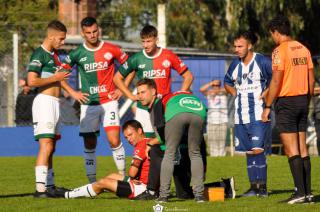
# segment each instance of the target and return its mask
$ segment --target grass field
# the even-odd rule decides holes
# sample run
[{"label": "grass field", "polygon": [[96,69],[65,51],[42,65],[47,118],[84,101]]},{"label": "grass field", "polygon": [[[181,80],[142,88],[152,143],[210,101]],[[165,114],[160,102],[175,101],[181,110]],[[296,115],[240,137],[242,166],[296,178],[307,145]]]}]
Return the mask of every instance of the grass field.
[{"label": "grass field", "polygon": [[[35,157],[0,157],[1,170],[0,179],[0,211],[109,211],[153,211],[154,201],[134,201],[117,198],[113,193],[105,193],[94,199],[74,199],[70,200],[62,199],[35,199],[31,196],[34,191],[34,169]],[[278,202],[287,198],[292,192],[293,184],[292,179],[286,158],[282,156],[272,156],[268,158],[268,188],[271,195],[267,198],[259,198],[255,197],[245,198],[237,198],[233,200],[227,200],[224,202],[214,202],[196,203],[192,200],[184,201],[173,199],[168,203],[162,204],[165,211],[262,211],[320,211],[320,180],[320,158],[316,157],[312,157],[312,182],[313,192],[316,198],[316,204],[308,205],[289,205]],[[245,158],[240,156],[235,157],[213,158],[208,158],[208,165],[207,182],[217,181],[222,177],[235,176],[237,195],[243,192],[249,187],[245,165]],[[54,159],[55,165],[56,185],[71,188],[78,187],[87,183],[84,170],[82,157],[57,157]],[[115,167],[111,157],[98,157],[98,178],[115,171]]]}]

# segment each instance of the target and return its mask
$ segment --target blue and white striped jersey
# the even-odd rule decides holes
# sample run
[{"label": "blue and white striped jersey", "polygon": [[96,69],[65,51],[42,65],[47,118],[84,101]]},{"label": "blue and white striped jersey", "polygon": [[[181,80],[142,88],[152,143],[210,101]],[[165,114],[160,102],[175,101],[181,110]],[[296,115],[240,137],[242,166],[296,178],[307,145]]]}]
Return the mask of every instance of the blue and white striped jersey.
[{"label": "blue and white striped jersey", "polygon": [[237,91],[237,95],[235,101],[235,124],[244,124],[251,123],[255,121],[261,120],[261,116],[263,111],[263,100],[259,98],[263,91],[268,87],[271,80],[272,74],[272,69],[271,62],[270,58],[264,56],[258,53],[254,53],[252,59],[247,66],[243,64],[240,58],[236,59],[231,63],[227,72],[224,79],[224,83],[230,86],[235,88]]}]

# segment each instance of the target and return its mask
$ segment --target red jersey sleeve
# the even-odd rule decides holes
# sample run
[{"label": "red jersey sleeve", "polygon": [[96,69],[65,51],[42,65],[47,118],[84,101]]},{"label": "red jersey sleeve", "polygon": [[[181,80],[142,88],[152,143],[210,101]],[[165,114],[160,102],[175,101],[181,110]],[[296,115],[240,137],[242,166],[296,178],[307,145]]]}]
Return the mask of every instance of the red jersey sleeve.
[{"label": "red jersey sleeve", "polygon": [[133,159],[137,159],[142,161],[146,159],[145,151],[146,147],[146,141],[144,140],[145,141],[138,142],[134,149]]},{"label": "red jersey sleeve", "polygon": [[128,59],[128,55],[123,51],[122,50],[120,47],[116,46],[114,46],[113,51],[114,57],[118,60],[121,65]]},{"label": "red jersey sleeve", "polygon": [[173,68],[181,75],[188,69],[186,65],[184,63],[177,55],[170,51],[170,55],[169,53],[171,63]]}]

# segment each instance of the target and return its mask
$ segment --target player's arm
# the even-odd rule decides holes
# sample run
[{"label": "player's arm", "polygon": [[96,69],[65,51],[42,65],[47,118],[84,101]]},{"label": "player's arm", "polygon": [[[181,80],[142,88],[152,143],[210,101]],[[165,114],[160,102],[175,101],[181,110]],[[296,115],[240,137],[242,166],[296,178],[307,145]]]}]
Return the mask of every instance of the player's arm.
[{"label": "player's arm", "polygon": [[187,69],[182,75],[183,79],[182,86],[181,84],[181,89],[179,90],[184,91],[189,91],[192,83],[193,81],[193,75],[190,70]]},{"label": "player's arm", "polygon": [[126,97],[132,99],[130,100],[136,101],[137,99],[135,95],[129,90],[128,86],[131,82],[133,79],[135,75],[135,72],[130,73],[126,78],[126,80],[125,80],[123,75],[122,75],[119,70],[115,75],[113,79],[113,81],[117,87]]},{"label": "player's arm", "polygon": [[61,82],[61,87],[68,93],[77,101],[82,104],[83,104],[90,100],[88,98],[89,94],[74,90],[65,80]]},{"label": "player's arm", "polygon": [[315,85],[314,69],[308,69],[308,74],[309,78],[308,76],[309,90],[309,95],[312,96],[314,95]]},{"label": "player's arm", "polygon": [[142,159],[137,158],[133,158],[133,159],[130,166],[128,173],[129,177],[132,178],[136,178],[137,175],[139,171],[142,161]]},{"label": "player's arm", "polygon": [[28,85],[32,87],[41,87],[57,82],[67,80],[70,75],[70,73],[66,72],[62,72],[56,71],[54,75],[50,77],[46,78],[40,78],[38,73],[37,72],[29,71],[27,77]]},{"label": "player's arm", "polygon": [[206,96],[208,95],[208,90],[210,86],[212,86],[213,81],[209,82],[200,87],[200,89],[199,89],[202,94]]},{"label": "player's arm", "polygon": [[224,87],[226,91],[234,97],[237,95],[237,92],[235,88],[227,84],[224,84]]}]

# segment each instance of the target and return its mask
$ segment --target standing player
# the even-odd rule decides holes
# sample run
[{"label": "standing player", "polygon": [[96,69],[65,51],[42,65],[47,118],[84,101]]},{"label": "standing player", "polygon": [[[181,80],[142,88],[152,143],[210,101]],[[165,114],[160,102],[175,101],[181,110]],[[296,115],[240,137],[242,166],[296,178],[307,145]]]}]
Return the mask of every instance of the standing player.
[{"label": "standing player", "polygon": [[120,133],[118,107],[118,100],[122,93],[116,89],[112,80],[114,75],[115,59],[122,64],[126,61],[128,57],[126,53],[122,52],[118,46],[99,40],[99,28],[96,19],[91,17],[86,17],[81,21],[82,35],[85,40],[85,42],[77,48],[69,53],[68,57],[64,60],[69,66],[77,65],[81,81],[81,90],[86,93],[89,93],[89,100],[86,104],[81,105],[80,126],[80,134],[84,139],[84,160],[87,176],[90,182],[96,182],[96,158],[95,151],[97,143],[97,137],[99,134],[100,122],[102,122],[112,149],[113,157],[119,173],[125,174],[125,151],[120,139]]},{"label": "standing player", "polygon": [[272,65],[273,75],[270,85],[270,89],[266,99],[266,106],[263,113],[262,120],[267,122],[272,102],[276,99],[275,103],[276,125],[280,133],[280,135],[289,163],[296,189],[295,193],[286,201],[289,204],[314,201],[311,192],[311,165],[306,143],[306,134],[308,110],[309,98],[314,94],[314,73],[311,55],[308,49],[300,43],[292,39],[290,35],[290,25],[289,21],[286,17],[280,16],[273,19],[269,24],[269,31],[274,42],[277,46],[272,53]]},{"label": "standing player", "polygon": [[65,88],[76,100],[83,102],[87,100],[85,96],[80,93],[74,91],[68,86],[62,82],[69,77],[70,73],[66,72],[59,72],[59,63],[57,54],[54,51],[64,44],[67,30],[63,23],[55,20],[49,23],[47,27],[47,34],[41,46],[34,51],[31,57],[28,67],[28,85],[32,87],[38,87],[39,94],[35,97],[32,108],[32,112],[33,118],[35,139],[39,141],[39,150],[36,162],[35,172],[36,182],[36,191],[33,197],[41,198],[54,197],[57,189],[54,184],[54,176],[52,164],[52,159],[56,143],[60,136],[58,129],[59,123],[59,98],[61,90],[61,86]]},{"label": "standing player", "polygon": [[[128,89],[123,80],[132,72],[137,75],[138,79],[145,78],[149,78],[154,79],[157,85],[157,93],[160,95],[168,94],[171,90],[171,68],[175,69],[183,78],[183,80],[180,91],[185,91],[189,90],[193,80],[193,76],[184,63],[180,60],[178,56],[169,50],[157,46],[158,38],[158,34],[157,30],[154,26],[148,25],[140,31],[140,37],[142,42],[143,50],[135,54],[128,59],[128,61],[121,66],[119,72],[115,74],[114,81],[117,87],[129,98],[134,101],[137,100],[136,96]],[[147,137],[153,137],[154,135],[151,124],[149,114],[146,107],[143,107],[138,101],[135,117],[142,125]]]},{"label": "standing player", "polygon": [[271,127],[269,122],[265,123],[261,121],[261,117],[264,103],[261,97],[263,97],[267,91],[267,88],[270,82],[272,73],[270,59],[260,54],[253,52],[253,47],[257,39],[253,33],[249,31],[245,31],[238,34],[234,41],[234,50],[238,57],[230,65],[224,79],[226,91],[236,97],[235,102],[235,146],[237,151],[245,152],[247,157],[247,168],[249,179],[251,186],[249,190],[242,195],[245,196],[258,196],[265,197],[268,195],[266,186],[267,176],[267,170],[266,157],[264,153],[264,144],[268,138],[268,133]]},{"label": "standing player", "polygon": [[97,182],[80,187],[67,192],[60,192],[60,197],[68,198],[87,197],[92,197],[96,196],[106,190],[113,192],[115,192],[117,196],[132,199],[146,190],[146,185],[148,181],[149,161],[145,154],[145,150],[147,146],[148,138],[145,138],[141,124],[135,120],[130,120],[125,123],[123,127],[123,132],[125,137],[130,144],[134,146],[134,153],[132,162],[128,172],[128,177],[117,173],[113,173],[97,181]]}]

